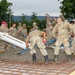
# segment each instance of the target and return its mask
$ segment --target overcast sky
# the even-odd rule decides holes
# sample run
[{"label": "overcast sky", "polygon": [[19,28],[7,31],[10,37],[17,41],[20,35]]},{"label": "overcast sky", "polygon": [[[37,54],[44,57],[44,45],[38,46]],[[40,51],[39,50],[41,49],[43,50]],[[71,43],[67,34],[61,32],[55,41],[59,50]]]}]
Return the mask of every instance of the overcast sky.
[{"label": "overcast sky", "polygon": [[60,7],[60,2],[57,0],[7,0],[7,1],[12,3],[13,4],[12,9],[13,13],[14,11],[13,15],[21,15],[23,13],[27,15],[31,15],[33,13],[31,12],[36,12],[38,16],[39,15],[45,15],[47,13],[52,16],[59,16],[60,14],[59,5]]}]

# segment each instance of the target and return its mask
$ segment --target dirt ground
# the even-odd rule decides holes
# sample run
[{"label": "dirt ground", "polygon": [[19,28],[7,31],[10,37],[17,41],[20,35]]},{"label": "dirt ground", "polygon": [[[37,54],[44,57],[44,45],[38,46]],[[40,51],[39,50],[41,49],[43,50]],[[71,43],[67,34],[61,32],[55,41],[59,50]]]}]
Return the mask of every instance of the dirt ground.
[{"label": "dirt ground", "polygon": [[[36,48],[37,54],[37,62],[35,63],[32,62],[32,58],[29,52],[30,52],[29,50],[26,52],[20,55],[16,54],[18,53],[23,50],[19,48],[13,49],[13,48],[11,49],[6,51],[5,53],[1,53],[0,56],[0,75],[75,75],[75,60],[73,60],[70,62],[67,61],[67,57],[66,52],[65,54],[63,48],[61,51],[60,49],[59,61],[55,62],[51,61],[53,62],[48,63],[44,62],[44,58],[41,54],[38,48]],[[47,51],[49,55],[49,58],[52,59],[54,58],[54,54],[52,53],[54,53],[54,49],[48,48],[46,48]]]},{"label": "dirt ground", "polygon": [[[0,58],[3,59],[13,60],[14,62],[14,60],[23,61],[32,61],[32,56],[30,54],[30,50],[27,50],[29,51],[22,53],[24,54],[19,55],[16,53],[20,53],[19,52],[23,50],[21,49],[16,47],[15,49],[13,48],[11,48],[11,49],[4,52],[5,53],[0,53]],[[41,54],[41,53],[38,48],[36,48],[37,54],[36,53],[37,59],[37,61],[44,61],[44,58]],[[46,48],[47,51],[49,55],[49,58],[52,59],[54,58],[54,54],[52,53],[54,53],[54,49],[50,48]],[[59,60],[61,60],[67,58],[66,53],[64,53],[64,50],[60,50]]]}]

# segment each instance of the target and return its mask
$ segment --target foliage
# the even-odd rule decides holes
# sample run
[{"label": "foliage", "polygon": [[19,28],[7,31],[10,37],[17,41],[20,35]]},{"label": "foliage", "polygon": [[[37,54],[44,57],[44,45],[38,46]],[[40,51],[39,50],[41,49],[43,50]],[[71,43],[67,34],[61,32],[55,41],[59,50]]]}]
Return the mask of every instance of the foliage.
[{"label": "foliage", "polygon": [[61,5],[62,4],[60,7],[62,15],[66,18],[75,18],[75,0],[62,0],[64,1],[59,0],[57,1],[61,1]]},{"label": "foliage", "polygon": [[[33,22],[36,22],[39,29],[42,30],[46,28],[46,21],[44,20],[39,20],[37,17],[37,13],[33,12],[31,16],[31,20],[27,20],[26,16],[27,18],[27,16],[23,14],[25,13],[22,13],[21,18],[21,23],[24,24],[25,23],[27,27],[28,33],[32,27]],[[18,24],[19,22],[16,23]],[[17,26],[18,26],[18,25],[17,25]]]},{"label": "foliage", "polygon": [[26,16],[23,12],[21,18],[21,23],[24,23],[25,19],[26,21]]},{"label": "foliage", "polygon": [[7,0],[1,0],[0,3],[0,24],[2,21],[6,21],[8,23],[8,27],[12,27],[11,26],[12,23],[16,23],[18,27],[18,24],[21,22],[23,25],[25,23],[27,26],[28,32],[32,27],[33,22],[36,22],[39,29],[42,30],[44,29],[46,25],[46,21],[44,20],[39,20],[37,17],[37,13],[33,12],[31,16],[31,20],[27,20],[26,17],[27,17],[23,12],[21,16],[21,21],[14,21],[13,19],[12,10],[11,9],[12,3],[7,2]]},{"label": "foliage", "polygon": [[12,3],[7,2],[7,0],[1,0],[0,3],[0,22],[3,21],[7,21],[8,17],[7,19],[8,13],[9,10],[8,10],[11,5],[12,7]]},{"label": "foliage", "polygon": [[33,12],[31,18],[32,20],[37,19],[37,13]]}]

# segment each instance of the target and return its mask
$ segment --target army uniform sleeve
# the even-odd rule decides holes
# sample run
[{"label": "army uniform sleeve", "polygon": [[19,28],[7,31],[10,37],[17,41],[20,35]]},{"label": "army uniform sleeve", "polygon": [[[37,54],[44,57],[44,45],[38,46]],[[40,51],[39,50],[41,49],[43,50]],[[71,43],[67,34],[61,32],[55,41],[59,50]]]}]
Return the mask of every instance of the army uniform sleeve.
[{"label": "army uniform sleeve", "polygon": [[18,31],[22,31],[22,28],[19,28]]},{"label": "army uniform sleeve", "polygon": [[30,35],[28,35],[26,39],[27,42],[31,41],[30,40]]},{"label": "army uniform sleeve", "polygon": [[40,36],[42,36],[43,31],[39,31]]},{"label": "army uniform sleeve", "polygon": [[68,29],[69,27],[72,31],[73,29],[73,25],[69,23],[68,25]]},{"label": "army uniform sleeve", "polygon": [[46,32],[46,34],[49,35],[49,32],[47,27]]},{"label": "army uniform sleeve", "polygon": [[69,34],[72,34],[74,26],[75,25],[73,25],[69,23],[68,24],[68,28],[70,29]]},{"label": "army uniform sleeve", "polygon": [[73,26],[73,30],[72,30],[75,35],[75,23]]},{"label": "army uniform sleeve", "polygon": [[52,35],[55,39],[57,37],[56,32],[57,34],[58,28],[58,24],[56,24],[52,31]]}]

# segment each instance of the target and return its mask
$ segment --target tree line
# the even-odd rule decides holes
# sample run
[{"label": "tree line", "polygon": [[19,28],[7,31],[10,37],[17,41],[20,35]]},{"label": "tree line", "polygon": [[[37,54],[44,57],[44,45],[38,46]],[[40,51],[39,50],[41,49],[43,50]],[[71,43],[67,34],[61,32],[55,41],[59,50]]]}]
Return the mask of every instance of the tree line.
[{"label": "tree line", "polygon": [[[42,30],[43,29],[46,27],[46,20],[45,19],[43,20],[39,20],[37,17],[37,13],[33,12],[31,16],[31,20],[30,21],[26,19],[27,14],[26,16],[23,12],[21,16],[21,21],[14,21],[12,13],[13,13],[11,7],[12,6],[14,5],[6,0],[1,0],[0,3],[0,24],[2,21],[6,21],[8,23],[8,27],[9,27],[14,23],[16,23],[18,27],[18,23],[22,22],[21,23],[23,24],[24,22],[27,26],[27,28],[28,30],[32,28],[32,24],[33,22],[37,22],[38,28]],[[60,11],[65,18],[75,18],[75,0],[59,0],[57,1],[61,1],[59,2],[63,5],[60,6],[60,10],[62,11]]]}]

